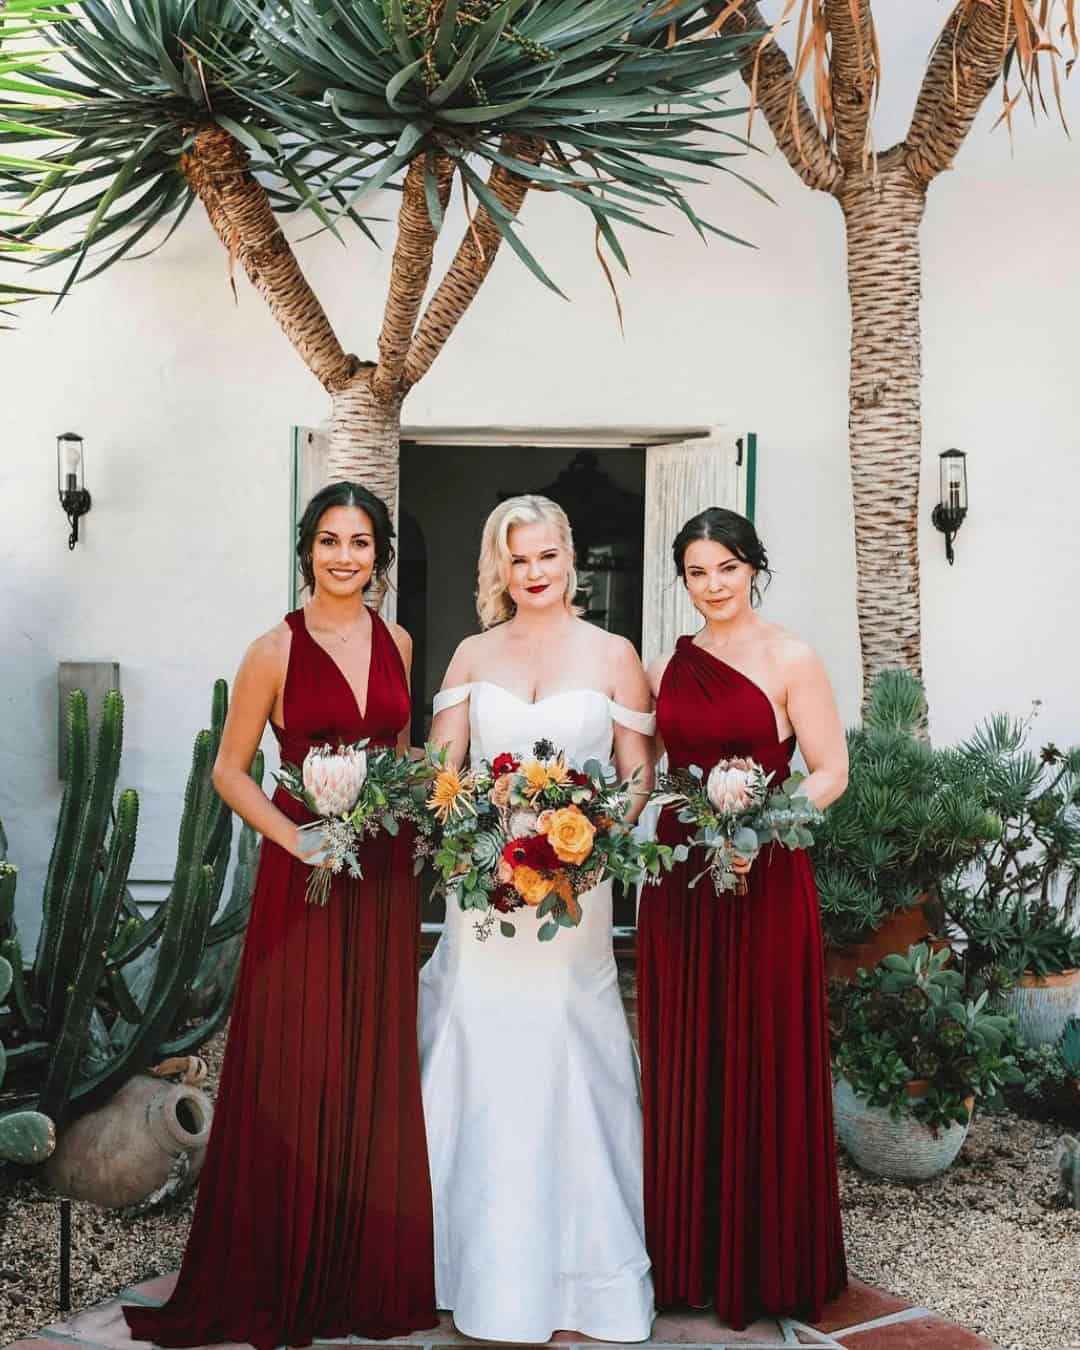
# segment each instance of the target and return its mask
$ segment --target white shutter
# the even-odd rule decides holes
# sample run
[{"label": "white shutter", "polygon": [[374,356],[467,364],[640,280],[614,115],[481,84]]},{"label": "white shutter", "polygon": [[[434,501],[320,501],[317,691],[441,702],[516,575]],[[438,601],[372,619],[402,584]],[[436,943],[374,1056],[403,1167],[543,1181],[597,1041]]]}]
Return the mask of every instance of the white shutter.
[{"label": "white shutter", "polygon": [[[328,461],[330,445],[330,435],[328,426],[312,427],[297,426],[292,429],[293,439],[293,473],[290,542],[291,607],[296,608],[307,593],[302,591],[303,579],[295,558],[296,529],[305,506],[312,496],[329,482]],[[390,588],[386,591],[379,611],[383,619],[389,622],[396,618],[397,592],[396,594],[397,566],[396,560],[389,573]],[[395,508],[394,528],[399,527]]]},{"label": "white shutter", "polygon": [[718,506],[745,513],[747,488],[747,436],[716,429],[708,437],[670,444],[651,446],[646,450],[642,657],[646,665],[661,653],[672,650],[678,636],[695,631],[702,623],[674,572],[670,546],[685,521],[708,507]]}]

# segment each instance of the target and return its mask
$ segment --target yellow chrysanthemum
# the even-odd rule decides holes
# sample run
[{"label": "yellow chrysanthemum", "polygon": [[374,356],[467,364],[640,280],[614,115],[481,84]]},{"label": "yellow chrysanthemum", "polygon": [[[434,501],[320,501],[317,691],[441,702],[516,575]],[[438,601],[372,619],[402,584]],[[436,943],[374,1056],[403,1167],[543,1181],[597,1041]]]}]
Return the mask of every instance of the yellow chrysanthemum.
[{"label": "yellow chrysanthemum", "polygon": [[570,782],[569,771],[564,760],[560,758],[549,763],[546,767],[548,779],[551,784],[559,786],[565,786]]},{"label": "yellow chrysanthemum", "polygon": [[524,764],[521,769],[526,781],[525,793],[527,797],[534,798],[545,789],[549,781],[549,771],[546,765],[533,759]]},{"label": "yellow chrysanthemum", "polygon": [[451,816],[461,814],[472,809],[469,793],[470,784],[468,778],[463,778],[456,767],[450,766],[441,770],[435,777],[427,805],[444,825]]}]

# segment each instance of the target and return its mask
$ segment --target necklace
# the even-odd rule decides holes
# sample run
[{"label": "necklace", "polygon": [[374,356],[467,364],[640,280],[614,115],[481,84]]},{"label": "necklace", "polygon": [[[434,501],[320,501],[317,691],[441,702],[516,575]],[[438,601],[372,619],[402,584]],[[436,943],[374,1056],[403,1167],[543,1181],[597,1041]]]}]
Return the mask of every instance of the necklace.
[{"label": "necklace", "polygon": [[344,632],[328,627],[324,630],[331,636],[338,639],[344,644],[349,642],[367,623],[367,618],[361,620],[349,630]]}]

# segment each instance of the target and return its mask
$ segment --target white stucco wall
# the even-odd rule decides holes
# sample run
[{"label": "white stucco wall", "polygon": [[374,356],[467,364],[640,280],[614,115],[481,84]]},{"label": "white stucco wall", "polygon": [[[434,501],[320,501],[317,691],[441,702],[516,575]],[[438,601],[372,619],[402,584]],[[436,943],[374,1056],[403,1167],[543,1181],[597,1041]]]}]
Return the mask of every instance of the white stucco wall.
[{"label": "white stucco wall", "polygon": [[[286,608],[289,426],[320,421],[327,402],[243,278],[233,307],[224,254],[197,214],[162,253],[91,282],[54,314],[31,306],[0,346],[5,415],[0,473],[0,809],[20,876],[20,916],[30,938],[56,814],[56,662],[69,658],[118,660],[128,705],[123,782],[140,788],[144,813],[137,858],[146,865],[171,860],[191,737],[206,720],[211,679],[233,671],[246,643]],[[706,249],[673,219],[673,238],[630,237],[633,280],[620,280],[627,334],[620,338],[585,216],[546,194],[529,201],[523,221],[531,244],[573,299],[573,308],[541,289],[505,251],[475,307],[405,410],[410,423],[727,423],[759,433],[758,521],[777,571],[767,611],[814,641],[830,667],[845,717],[855,716],[860,686],[846,443],[847,310],[841,218],[833,200],[807,191],[772,150],[746,167],[779,205],[722,180],[697,196],[699,211],[758,244],[753,252],[715,241]],[[1045,700],[1038,733],[1063,743],[1080,738],[1076,699],[1078,556],[1073,524],[1080,487],[1075,385],[1076,320],[1080,299],[1080,152],[1052,122],[1033,129],[1019,116],[1014,151],[987,109],[951,172],[932,187],[925,227],[925,463],[922,538],[925,657],[935,737],[961,736],[984,711]],[[301,247],[302,260],[349,349],[371,355],[389,258],[360,243],[349,252],[319,239]],[[878,144],[903,134],[923,62],[943,12],[933,4],[877,7],[886,66]],[[953,444],[969,451],[971,507],[951,570],[928,516],[936,490],[937,451]],[[74,554],[55,497],[54,436],[70,428],[85,436],[93,506]],[[1080,84],[1065,95],[1073,123],[1080,123]],[[772,145],[760,118],[754,137]]]}]

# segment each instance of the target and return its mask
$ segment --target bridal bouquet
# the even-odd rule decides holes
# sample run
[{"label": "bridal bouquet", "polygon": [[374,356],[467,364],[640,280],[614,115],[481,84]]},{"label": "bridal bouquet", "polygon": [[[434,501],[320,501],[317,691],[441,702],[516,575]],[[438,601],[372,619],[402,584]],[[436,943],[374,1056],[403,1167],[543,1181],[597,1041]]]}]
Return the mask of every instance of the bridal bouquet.
[{"label": "bridal bouquet", "polygon": [[706,777],[698,765],[663,777],[655,801],[679,806],[678,819],[696,828],[689,847],[703,849],[708,865],[690,881],[691,887],[708,873],[717,895],[730,891],[743,896],[747,891],[746,879],[733,871],[733,856],[753,859],[766,843],[773,842],[790,849],[807,848],[814,842],[810,827],[821,820],[821,813],[799,790],[805,776],[795,772],[780,787],[770,792],[771,775],[749,757],[720,760]]},{"label": "bridal bouquet", "polygon": [[320,819],[297,829],[301,837],[311,833],[313,845],[322,845],[313,855],[316,865],[305,889],[308,903],[327,904],[333,876],[346,870],[354,879],[362,876],[357,849],[364,837],[376,835],[381,829],[396,836],[401,820],[412,820],[423,834],[432,830],[424,805],[429,772],[425,763],[411,760],[392,749],[368,750],[366,739],[353,744],[316,746],[309,750],[301,767],[285,763],[275,778],[281,786]]},{"label": "bridal bouquet", "polygon": [[440,827],[434,860],[447,899],[483,914],[474,925],[479,941],[488,939],[498,918],[501,935],[515,937],[516,927],[505,916],[526,907],[536,910],[538,940],[551,941],[562,927],[577,927],[583,915],[579,897],[608,877],[633,882],[642,876],[641,851],[624,821],[634,780],[618,783],[614,770],[591,759],[579,770],[550,741],[541,740],[522,758],[504,752],[466,772],[447,764],[445,752],[427,752],[434,777],[428,807]]}]

